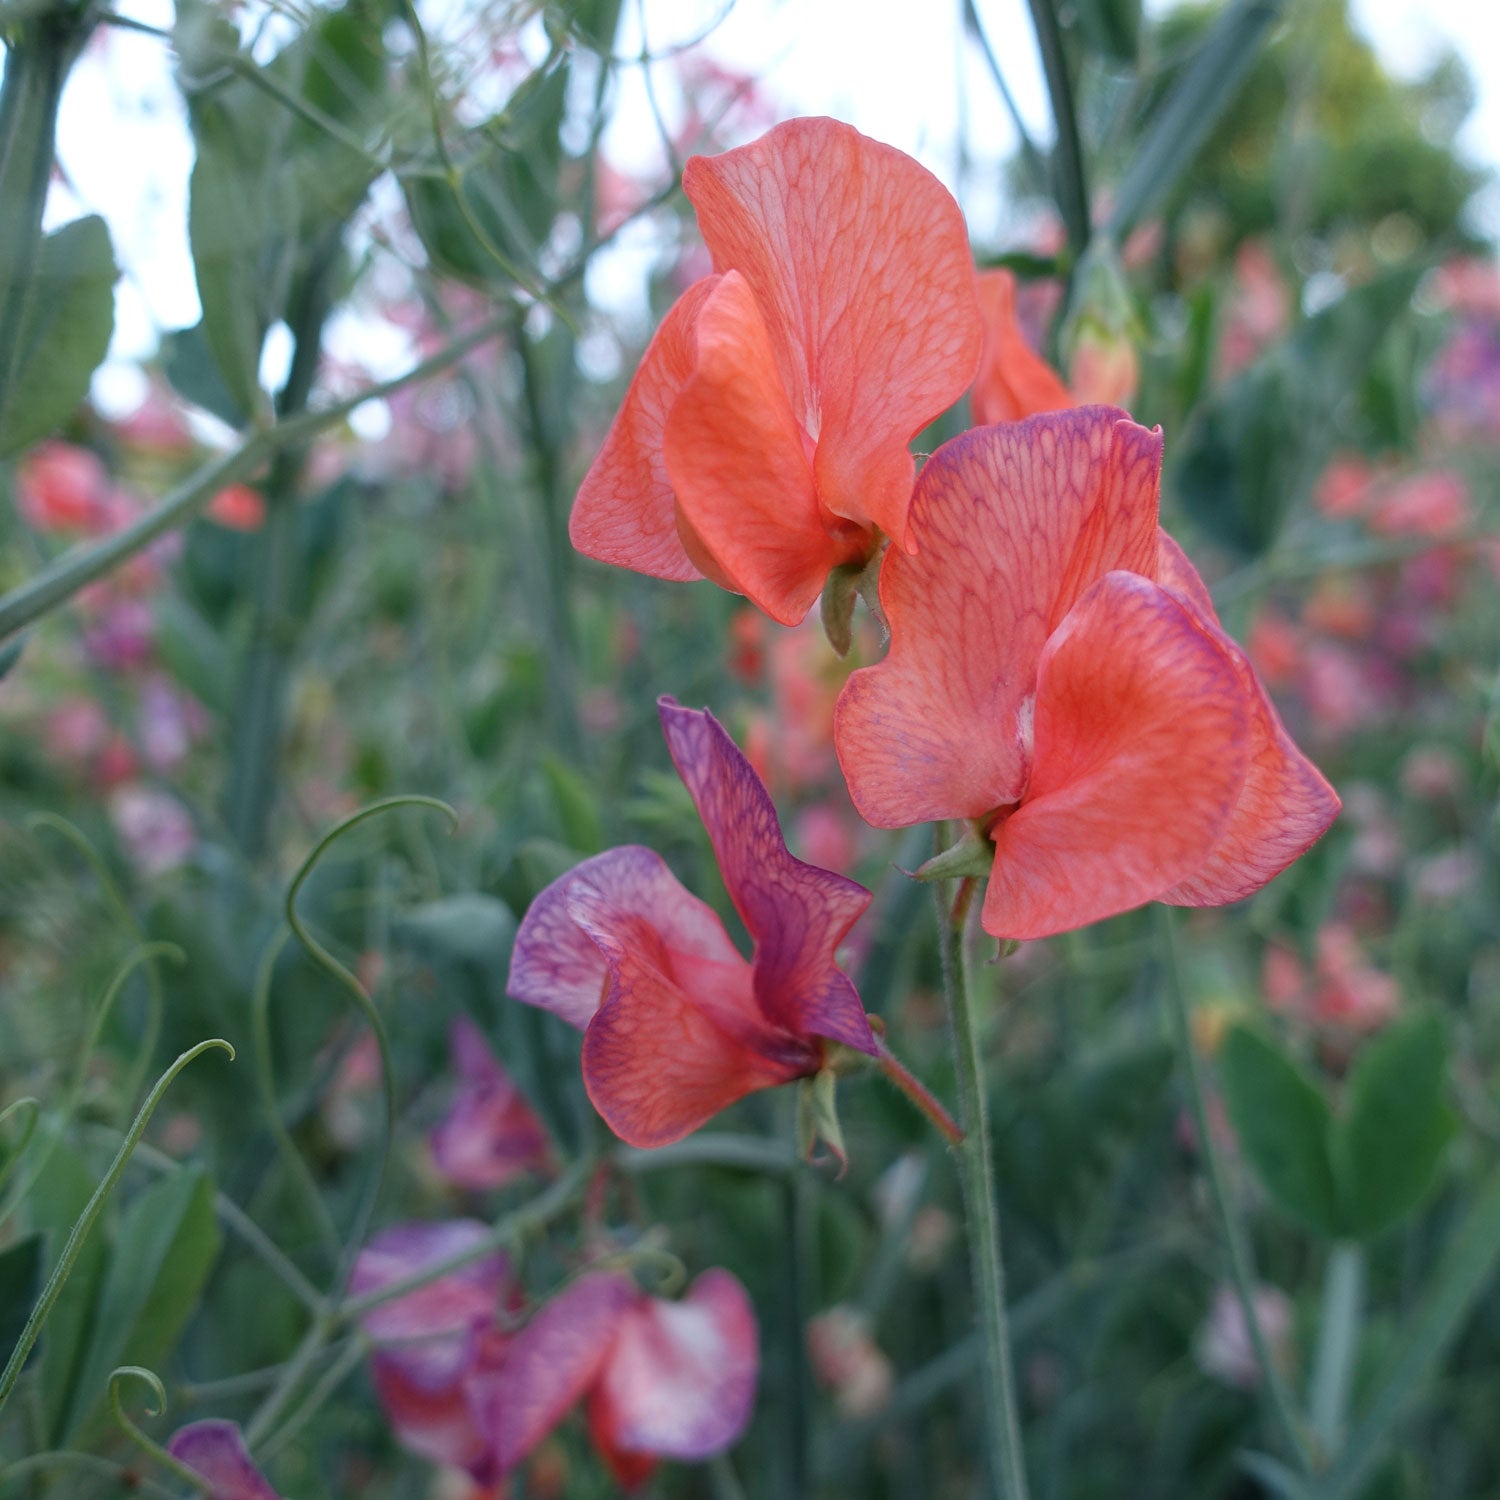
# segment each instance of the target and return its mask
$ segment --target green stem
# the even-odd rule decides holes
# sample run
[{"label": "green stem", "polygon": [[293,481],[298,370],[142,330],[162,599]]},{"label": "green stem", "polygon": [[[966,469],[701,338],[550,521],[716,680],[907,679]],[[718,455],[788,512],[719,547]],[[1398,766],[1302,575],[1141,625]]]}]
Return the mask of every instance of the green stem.
[{"label": "green stem", "polygon": [[[965,1139],[955,1148],[960,1174],[980,1335],[983,1342],[982,1375],[993,1492],[997,1500],[1027,1500],[1028,1492],[1005,1300],[1003,1262],[979,1034],[973,1013],[967,948],[963,937],[968,902],[954,912],[946,882],[939,882],[936,891],[944,990],[951,1024],[960,1117]],[[973,882],[963,882],[961,888],[972,897]]]},{"label": "green stem", "polygon": [[1028,0],[1055,121],[1056,137],[1053,159],[1054,190],[1075,263],[1087,247],[1091,234],[1088,190],[1071,80],[1061,32],[1053,0]]},{"label": "green stem", "polygon": [[1190,1022],[1177,962],[1172,908],[1159,905],[1156,909],[1159,929],[1164,993],[1178,1059],[1189,1085],[1191,1111],[1200,1154],[1208,1173],[1213,1201],[1229,1258],[1231,1277],[1274,1418],[1286,1445],[1304,1475],[1313,1471],[1311,1454],[1283,1375],[1273,1358],[1259,1318],[1254,1297],[1255,1275],[1249,1246],[1235,1216],[1226,1180],[1209,1119],[1202,1067],[1191,1034]]},{"label": "green stem", "polygon": [[1313,1435],[1320,1453],[1327,1459],[1338,1453],[1342,1444],[1347,1417],[1351,1382],[1359,1345],[1365,1270],[1363,1252],[1357,1244],[1343,1243],[1333,1245],[1327,1260],[1318,1341],[1313,1368],[1309,1407]]},{"label": "green stem", "polygon": [[1374,1395],[1331,1468],[1308,1492],[1308,1500],[1353,1500],[1382,1461],[1404,1415],[1423,1390],[1431,1374],[1462,1327],[1500,1262],[1500,1169],[1492,1173],[1453,1240],[1423,1298],[1378,1381]]},{"label": "green stem", "polygon": [[222,1049],[233,1059],[235,1050],[226,1040],[215,1038],[202,1041],[179,1056],[160,1077],[135,1118],[109,1168],[76,1221],[52,1275],[30,1315],[0,1379],[0,1411],[4,1406],[21,1375],[23,1366],[84,1245],[95,1222],[162,1098],[180,1073],[205,1050]]},{"label": "green stem", "polygon": [[167,1406],[166,1392],[159,1378],[151,1370],[140,1366],[127,1365],[116,1368],[111,1374],[108,1385],[108,1399],[115,1421],[130,1440],[156,1463],[179,1480],[189,1485],[199,1494],[213,1500],[215,1487],[199,1473],[177,1459],[141,1429],[124,1409],[120,1388],[123,1378],[135,1379],[147,1385],[156,1399],[156,1407],[147,1409],[150,1416],[160,1415]]}]

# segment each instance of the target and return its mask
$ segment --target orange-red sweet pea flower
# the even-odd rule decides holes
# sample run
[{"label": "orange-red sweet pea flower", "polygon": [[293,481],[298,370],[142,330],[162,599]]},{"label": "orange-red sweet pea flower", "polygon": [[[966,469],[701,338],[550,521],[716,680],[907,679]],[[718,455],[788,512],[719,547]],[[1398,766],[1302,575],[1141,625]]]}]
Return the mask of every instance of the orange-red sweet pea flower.
[{"label": "orange-red sweet pea flower", "polygon": [[1269,880],[1320,837],[1339,808],[1335,793],[1289,739],[1243,651],[1221,630],[1202,580],[1157,522],[1161,438],[1108,408],[1083,408],[970,432],[937,450],[918,481],[910,519],[916,554],[887,552],[879,587],[893,640],[884,662],[853,674],[837,706],[836,745],[853,800],[867,821],[884,828],[937,819],[967,819],[995,851],[982,920],[987,931],[1004,939],[1038,938],[1084,925],[1152,900],[1195,906],[1237,901]]},{"label": "orange-red sweet pea flower", "polygon": [[904,546],[914,470],[909,441],[963,393],[975,375],[981,336],[975,277],[962,214],[948,191],[914,160],[834,120],[817,118],[782,123],[752,145],[688,161],[683,178],[715,271],[693,284],[670,310],[644,356],[618,416],[578,493],[569,527],[573,544],[590,557],[672,580],[710,577],[790,626],[803,619],[832,568],[870,558],[882,533]]},{"label": "orange-red sweet pea flower", "polygon": [[655,852],[639,845],[615,848],[585,861],[537,895],[517,932],[507,989],[512,998],[549,1010],[584,1032],[582,1067],[588,1096],[615,1134],[633,1146],[656,1147],[678,1140],[747,1093],[820,1073],[830,1041],[875,1056],[878,1048],[854,986],[836,961],[836,950],[871,899],[863,886],[794,858],[787,850],[773,804],[750,764],[712,715],[663,698],[658,708],[670,752],[705,824],[732,901],[755,947],[751,961],[740,955],[713,909],[686,891]]}]

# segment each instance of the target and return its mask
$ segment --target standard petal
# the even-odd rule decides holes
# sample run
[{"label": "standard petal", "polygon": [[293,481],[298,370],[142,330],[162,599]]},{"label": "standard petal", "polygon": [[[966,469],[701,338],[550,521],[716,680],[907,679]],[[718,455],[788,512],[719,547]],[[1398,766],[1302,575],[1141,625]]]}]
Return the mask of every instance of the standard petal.
[{"label": "standard petal", "polygon": [[[439,1340],[463,1334],[492,1320],[511,1276],[506,1255],[493,1251],[419,1288],[372,1309],[360,1319],[365,1332],[375,1341]],[[413,1223],[394,1225],[374,1237],[357,1256],[350,1282],[350,1296],[361,1297],[385,1288],[477,1248],[490,1237],[488,1227],[473,1219]],[[442,1346],[445,1359],[452,1343]]]},{"label": "standard petal", "polygon": [[534,899],[517,933],[506,992],[514,999],[550,1010],[580,1030],[587,1026],[603,998],[608,975],[606,961],[595,940],[577,924],[569,910],[569,894],[585,885],[617,910],[647,919],[672,951],[716,963],[742,962],[713,910],[686,891],[655,852],[641,846],[623,846],[592,857],[552,883]]},{"label": "standard petal", "polygon": [[167,1452],[207,1481],[211,1487],[209,1500],[280,1500],[276,1493],[252,1461],[238,1426],[230,1421],[205,1420],[180,1428],[167,1443]]},{"label": "standard petal", "polygon": [[1044,937],[1111,916],[1155,898],[1199,868],[1227,826],[1246,779],[1249,756],[1249,710],[1235,663],[1176,596],[1139,575],[1112,571],[1082,598],[1047,644],[1037,681],[1033,770],[1023,803],[995,828],[996,859],[983,912],[984,929],[1006,940]]},{"label": "standard petal", "polygon": [[979,300],[983,318],[984,340],[978,373],[970,392],[971,413],[976,426],[1015,421],[1039,414],[1069,409],[1077,403],[1058,373],[1029,346],[1020,329],[1015,310],[1016,278],[1008,269],[994,269],[978,274]]},{"label": "standard petal", "polygon": [[[812,1071],[815,1060],[794,1036],[774,1032],[755,1011],[747,965],[715,975],[697,971],[691,991],[676,980],[658,935],[645,922],[605,909],[598,914],[597,937],[609,958],[611,980],[607,998],[585,1033],[582,1054],[583,1077],[589,1097],[606,1122],[622,1140],[637,1147],[657,1147],[678,1140],[746,1094]],[[581,903],[575,908],[586,922],[592,919]]]},{"label": "standard petal", "polygon": [[911,533],[916,555],[887,550],[879,590],[893,637],[884,661],[851,675],[834,716],[836,748],[853,800],[865,820],[878,827],[898,827],[946,818],[981,817],[1021,796],[1028,767],[1020,711],[1035,690],[1037,668],[1048,637],[1085,589],[1113,568],[1155,576],[1161,437],[1108,408],[1084,408],[970,432],[940,447],[924,468],[913,500]]},{"label": "standard petal", "polygon": [[873,523],[902,545],[912,484],[911,439],[958,398],[973,380],[982,341],[974,272],[963,216],[948,189],[910,157],[827,118],[784,122],[747,147],[688,161],[682,178],[717,270],[743,273],[766,320],[785,391],[798,424],[816,441],[815,475],[821,502],[831,512],[862,525]]},{"label": "standard petal", "polygon": [[669,580],[691,580],[702,576],[685,552],[678,535],[675,499],[664,459],[663,436],[668,415],[692,369],[694,360],[693,326],[701,307],[720,279],[709,276],[692,285],[674,304],[651,341],[600,452],[584,478],[576,497],[568,527],[575,549],[598,560]]},{"label": "standard petal", "polygon": [[700,309],[694,326],[695,362],[665,424],[665,463],[677,501],[683,540],[705,573],[746,596],[782,624],[795,625],[806,615],[834,565],[869,551],[871,538],[850,526],[840,538],[831,533],[820,510],[804,433],[789,405],[762,314],[745,279],[735,271],[725,274]]},{"label": "standard petal", "polygon": [[458,1187],[476,1191],[491,1191],[549,1162],[550,1150],[546,1129],[515,1084],[493,1056],[477,1027],[465,1017],[457,1017],[450,1031],[450,1048],[456,1070],[463,1081],[448,1111],[428,1137],[434,1164],[440,1175]]},{"label": "standard petal", "polygon": [[502,1364],[488,1388],[488,1422],[498,1469],[503,1473],[513,1470],[558,1423],[594,1382],[610,1351],[621,1316],[640,1296],[629,1276],[620,1273],[594,1272],[585,1275],[543,1306],[511,1342]]},{"label": "standard petal", "polygon": [[828,1037],[874,1055],[877,1047],[853,984],[837,965],[836,951],[871,899],[868,891],[846,878],[798,860],[788,852],[773,802],[750,763],[710,712],[687,709],[666,696],[657,705],[669,750],[707,829],[730,896],[754,942],[754,994],[762,1013],[776,1026],[795,1035]]},{"label": "standard petal", "polygon": [[611,1447],[626,1453],[641,1453],[686,1460],[701,1460],[728,1449],[744,1433],[753,1411],[759,1372],[759,1335],[754,1310],[742,1283],[726,1270],[704,1271],[679,1302],[644,1297],[624,1314],[591,1404],[595,1426]]}]

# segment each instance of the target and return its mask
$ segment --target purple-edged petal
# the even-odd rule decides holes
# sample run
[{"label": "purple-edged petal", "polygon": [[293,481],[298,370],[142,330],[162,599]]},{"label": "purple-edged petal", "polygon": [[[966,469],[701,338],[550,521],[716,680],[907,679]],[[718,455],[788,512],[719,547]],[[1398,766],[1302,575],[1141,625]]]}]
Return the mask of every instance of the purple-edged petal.
[{"label": "purple-edged petal", "polygon": [[[487,1328],[465,1334],[378,1349],[370,1360],[375,1393],[400,1443],[413,1453],[437,1463],[467,1470],[478,1479],[488,1478],[491,1466],[490,1443],[474,1411],[474,1394],[502,1356],[507,1340],[497,1328]],[[443,1357],[435,1357],[431,1345],[443,1346]]]},{"label": "purple-edged petal", "polygon": [[[511,1276],[506,1255],[496,1252],[484,1256],[421,1287],[370,1310],[360,1319],[365,1332],[376,1342],[440,1339],[444,1336],[462,1335],[491,1321]],[[486,1226],[472,1219],[395,1225],[376,1236],[357,1256],[350,1282],[350,1294],[357,1299],[401,1281],[473,1249],[489,1236]]]},{"label": "purple-edged petal", "polygon": [[680,1302],[645,1297],[621,1317],[614,1343],[591,1404],[591,1427],[614,1450],[699,1461],[727,1449],[743,1434],[753,1411],[759,1372],[759,1332],[751,1302],[741,1282],[725,1270],[703,1272]]},{"label": "purple-edged petal", "polygon": [[632,1280],[622,1273],[598,1272],[586,1274],[538,1311],[510,1344],[505,1360],[489,1386],[487,1415],[498,1469],[503,1473],[513,1470],[558,1423],[594,1382],[610,1351],[621,1316],[640,1296]]},{"label": "purple-edged petal", "polygon": [[208,1500],[279,1500],[277,1494],[252,1461],[237,1424],[222,1420],[205,1420],[180,1428],[167,1443],[167,1451],[180,1462],[207,1480],[212,1488]]},{"label": "purple-edged petal", "polygon": [[494,1190],[535,1168],[545,1167],[551,1156],[546,1130],[517,1087],[492,1054],[475,1024],[460,1016],[450,1030],[450,1046],[456,1072],[463,1082],[448,1112],[430,1134],[429,1144],[437,1171],[455,1186],[476,1191]]},{"label": "purple-edged petal", "polygon": [[754,980],[756,1001],[769,1021],[795,1035],[831,1038],[873,1055],[877,1049],[854,985],[837,965],[835,952],[872,897],[855,882],[795,859],[788,851],[773,803],[752,766],[711,712],[686,709],[667,696],[657,705],[669,751],[696,804],[714,848],[729,895],[755,943]]},{"label": "purple-edged petal", "polygon": [[569,894],[587,888],[591,898],[649,922],[670,950],[687,958],[727,964],[742,960],[713,910],[686,891],[655,852],[640,846],[623,846],[590,858],[549,885],[533,900],[516,936],[506,991],[512,998],[553,1012],[580,1030],[586,1027],[603,999],[607,978],[607,965],[598,944],[578,924],[569,910]]}]

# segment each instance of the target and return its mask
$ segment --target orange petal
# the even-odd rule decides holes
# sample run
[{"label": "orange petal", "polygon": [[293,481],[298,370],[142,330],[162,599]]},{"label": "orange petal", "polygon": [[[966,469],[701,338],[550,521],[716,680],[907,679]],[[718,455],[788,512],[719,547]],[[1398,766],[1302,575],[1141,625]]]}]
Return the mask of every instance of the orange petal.
[{"label": "orange petal", "polygon": [[885,661],[851,675],[834,718],[836,746],[850,792],[862,816],[877,827],[898,827],[941,818],[979,817],[1022,796],[1027,765],[1018,714],[1035,688],[1037,667],[1048,636],[1084,590],[1110,569],[1121,568],[1152,576],[1156,570],[1160,437],[1107,408],[1081,409],[973,431],[942,446],[925,465],[914,496],[910,533],[917,555],[887,551],[879,590],[893,636]]},{"label": "orange petal", "polygon": [[1245,652],[1220,629],[1210,596],[1198,572],[1172,538],[1162,532],[1159,583],[1177,593],[1199,616],[1200,626],[1214,638],[1235,665],[1250,709],[1250,756],[1246,780],[1230,822],[1200,869],[1158,898],[1172,904],[1188,906],[1222,905],[1248,897],[1294,861],[1325,833],[1341,806],[1337,794],[1290,738]]},{"label": "orange petal", "polygon": [[1113,571],[1087,593],[1047,643],[1038,675],[1033,772],[1022,806],[995,829],[996,859],[983,911],[985,931],[1006,939],[1039,938],[1085,925],[1154,899],[1200,868],[1229,822],[1248,772],[1249,709],[1235,664],[1178,597],[1137,575]]},{"label": "orange petal", "polygon": [[829,512],[864,526],[872,523],[903,544],[914,470],[908,442],[964,393],[978,365],[981,335],[973,265],[963,215],[948,190],[913,159],[834,120],[814,118],[783,122],[753,144],[713,157],[695,157],[687,163],[682,180],[718,272],[741,271],[762,311],[794,417],[817,443],[815,466],[819,497]]},{"label": "orange petal", "polygon": [[971,413],[976,426],[1020,420],[1033,415],[1068,409],[1076,404],[1073,395],[1055,370],[1029,346],[1022,333],[1015,312],[1016,279],[1006,268],[980,272],[978,279],[980,304],[984,323],[984,341],[979,371],[970,392]]},{"label": "orange petal", "polygon": [[799,624],[821,591],[830,568],[869,549],[869,538],[852,529],[841,543],[825,529],[804,440],[782,384],[764,318],[745,279],[737,271],[724,274],[700,308],[695,325],[696,362],[665,422],[665,459],[690,556],[701,549],[703,571],[745,595],[782,624]]},{"label": "orange petal", "polygon": [[678,536],[676,506],[662,448],[666,418],[692,370],[694,357],[693,323],[720,278],[707,276],[690,287],[671,308],[650,343],[601,450],[579,488],[568,528],[573,546],[586,556],[661,578],[684,581],[703,576],[688,556]]}]

